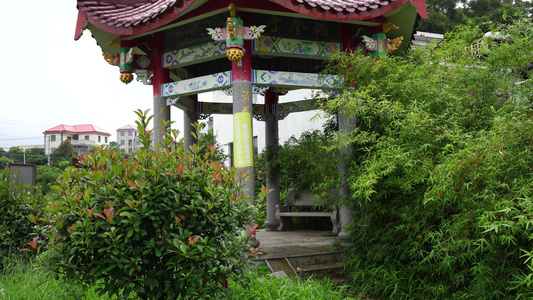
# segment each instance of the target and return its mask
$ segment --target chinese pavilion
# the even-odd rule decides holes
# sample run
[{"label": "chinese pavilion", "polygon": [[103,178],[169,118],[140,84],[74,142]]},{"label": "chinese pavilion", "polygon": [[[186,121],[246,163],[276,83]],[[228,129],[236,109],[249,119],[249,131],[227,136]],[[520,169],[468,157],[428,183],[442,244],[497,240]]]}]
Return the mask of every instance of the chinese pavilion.
[{"label": "chinese pavilion", "polygon": [[[364,55],[383,56],[390,51],[407,49],[419,18],[427,18],[425,0],[179,0],[77,0],[79,10],[74,39],[80,38],[84,30],[88,29],[102,50],[105,61],[119,67],[121,82],[130,83],[136,75],[136,80],[153,86],[154,138],[157,142],[163,135],[158,120],[171,120],[169,105],[184,110],[186,146],[193,143],[191,123],[211,114],[233,114],[234,146],[234,165],[249,174],[244,191],[253,200],[252,117],[265,122],[266,146],[275,150],[278,142],[278,120],[292,112],[311,110],[317,108],[317,100],[304,100],[278,104],[278,96],[293,90],[317,87],[337,88],[339,80],[333,75],[319,77],[324,61],[342,50]],[[279,225],[274,216],[274,207],[279,201],[279,182],[268,182],[268,187],[277,191],[267,196],[267,230],[275,230]],[[197,94],[221,89],[233,96],[233,103],[203,103],[198,101]],[[340,240],[347,240],[345,229],[351,219],[351,208],[340,207]],[[251,98],[254,93],[264,95],[264,104],[253,104]],[[350,130],[349,122],[339,121],[340,130]],[[346,190],[340,189],[340,196],[346,195]]]}]

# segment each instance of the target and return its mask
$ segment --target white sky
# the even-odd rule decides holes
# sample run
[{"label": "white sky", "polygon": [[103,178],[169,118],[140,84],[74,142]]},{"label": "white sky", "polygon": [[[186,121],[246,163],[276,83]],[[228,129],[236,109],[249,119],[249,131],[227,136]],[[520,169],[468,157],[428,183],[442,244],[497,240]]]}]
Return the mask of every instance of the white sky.
[{"label": "white sky", "polygon": [[[82,124],[92,124],[112,134],[111,141],[116,141],[116,129],[128,124],[135,125],[136,116],[133,111],[139,109],[151,109],[153,105],[152,94],[152,86],[146,86],[134,80],[127,86],[120,81],[118,67],[111,66],[103,59],[100,49],[87,29],[78,41],[73,41],[77,16],[76,2],[72,0],[54,4],[47,1],[8,1],[0,0],[0,93],[0,146],[6,150],[13,146],[43,144],[43,131],[61,124],[73,125]],[[280,142],[311,127],[321,128],[321,124],[309,124],[309,120],[315,112],[292,114],[280,124]],[[228,132],[227,127],[231,128],[231,116],[216,116],[215,121],[215,129],[222,144],[232,140],[232,132]],[[183,129],[182,112],[176,108],[171,109],[171,119],[177,123],[173,128]],[[264,138],[260,134],[263,124],[254,122],[254,136],[259,132],[260,148]],[[298,93],[293,100],[301,100],[306,97]]]},{"label": "white sky", "polygon": [[119,79],[119,71],[117,67],[111,66],[102,58],[101,51],[87,29],[78,41],[73,41],[77,16],[76,2],[72,0],[55,3],[43,1],[8,1],[0,0],[0,139],[0,146],[7,150],[12,146],[42,144],[44,139],[42,132],[60,124],[74,125],[79,124],[92,124],[112,134],[111,141],[116,141],[116,129],[127,124],[134,125],[136,117],[133,111],[137,109],[147,109],[152,107],[152,86],[146,86],[139,82],[134,81],[125,86]]}]

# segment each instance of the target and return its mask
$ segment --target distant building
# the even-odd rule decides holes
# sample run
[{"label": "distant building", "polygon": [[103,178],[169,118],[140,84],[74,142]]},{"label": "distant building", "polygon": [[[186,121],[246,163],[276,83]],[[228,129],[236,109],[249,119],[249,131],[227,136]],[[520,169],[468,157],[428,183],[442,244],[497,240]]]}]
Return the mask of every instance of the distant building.
[{"label": "distant building", "polygon": [[433,33],[427,32],[417,31],[414,35],[411,41],[412,42],[412,46],[416,48],[429,45],[431,42],[435,41],[436,44],[438,44],[444,39],[444,35],[443,34]]},{"label": "distant building", "polygon": [[103,130],[91,124],[77,125],[72,126],[62,124],[42,132],[44,135],[44,144],[45,154],[51,154],[55,148],[57,148],[64,140],[70,140],[76,153],[80,154],[89,151],[91,148],[103,145],[109,145],[111,135]]},{"label": "distant building", "polygon": [[138,130],[130,125],[126,125],[117,129],[117,142],[119,145],[121,150],[124,150],[125,152],[130,154],[141,147],[141,145],[138,139]]}]

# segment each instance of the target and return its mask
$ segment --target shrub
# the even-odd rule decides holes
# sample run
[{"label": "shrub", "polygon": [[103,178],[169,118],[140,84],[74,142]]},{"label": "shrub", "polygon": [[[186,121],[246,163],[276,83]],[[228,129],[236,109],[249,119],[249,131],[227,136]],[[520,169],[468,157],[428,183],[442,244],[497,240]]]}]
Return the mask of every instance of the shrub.
[{"label": "shrub", "polygon": [[138,122],[139,138],[143,146],[131,159],[120,159],[120,152],[105,148],[100,148],[80,159],[81,168],[70,168],[64,171],[56,188],[60,193],[60,199],[48,206],[44,225],[41,229],[40,239],[35,239],[29,244],[35,252],[44,244],[46,250],[41,257],[56,271],[65,274],[65,279],[85,284],[96,283],[101,294],[128,296],[133,291],[142,299],[181,298],[199,298],[221,293],[229,274],[241,274],[248,263],[248,252],[250,248],[244,225],[251,217],[251,210],[240,190],[239,178],[233,169],[227,169],[218,161],[210,160],[214,148],[203,157],[199,157],[200,147],[194,145],[191,151],[185,151],[182,142],[177,140],[177,130],[169,131],[162,143],[151,149],[151,131],[145,130],[151,117],[138,110]]},{"label": "shrub", "polygon": [[0,270],[4,263],[4,259],[10,259],[11,256],[20,254],[19,249],[23,248],[27,242],[32,236],[34,223],[39,215],[43,206],[43,200],[39,193],[31,194],[32,188],[24,184],[11,182],[11,174],[9,169],[0,171]]}]

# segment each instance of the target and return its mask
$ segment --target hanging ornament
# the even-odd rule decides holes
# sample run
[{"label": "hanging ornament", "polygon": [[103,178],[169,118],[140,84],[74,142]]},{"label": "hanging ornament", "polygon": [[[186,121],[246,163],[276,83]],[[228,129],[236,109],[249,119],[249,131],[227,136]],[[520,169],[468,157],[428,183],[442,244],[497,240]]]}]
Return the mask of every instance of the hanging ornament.
[{"label": "hanging ornament", "polygon": [[131,82],[133,79],[134,66],[133,65],[133,48],[120,48],[120,60],[119,64],[120,70],[120,79],[123,83],[127,84]]}]

